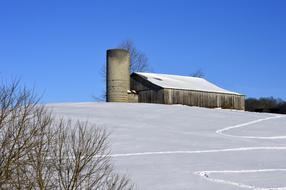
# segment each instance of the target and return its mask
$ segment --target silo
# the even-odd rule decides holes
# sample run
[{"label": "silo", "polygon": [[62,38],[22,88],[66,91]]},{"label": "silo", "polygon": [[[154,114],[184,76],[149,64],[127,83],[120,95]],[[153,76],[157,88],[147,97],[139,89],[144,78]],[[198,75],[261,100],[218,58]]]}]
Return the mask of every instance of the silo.
[{"label": "silo", "polygon": [[106,84],[107,102],[128,102],[128,94],[127,92],[130,88],[130,55],[128,51],[121,49],[109,49],[111,50],[107,50],[107,56],[106,77]]}]

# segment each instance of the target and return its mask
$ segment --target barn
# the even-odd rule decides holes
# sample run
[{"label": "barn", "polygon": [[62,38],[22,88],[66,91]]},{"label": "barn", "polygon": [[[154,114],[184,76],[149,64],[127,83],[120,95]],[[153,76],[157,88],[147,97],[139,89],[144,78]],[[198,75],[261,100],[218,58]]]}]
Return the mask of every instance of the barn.
[{"label": "barn", "polygon": [[168,104],[178,104],[211,108],[235,109],[240,110],[245,110],[245,97],[244,95],[221,88],[202,78],[164,74],[150,73],[135,72],[130,75],[130,57],[129,52],[121,49],[112,49],[107,51],[107,65],[106,69],[107,73],[106,84],[107,84],[106,95],[108,102],[134,102]]},{"label": "barn", "polygon": [[221,88],[202,78],[193,77],[185,76],[171,75],[151,73],[142,73],[132,73],[131,75],[130,88],[137,93],[138,97],[138,102],[152,103],[169,104],[181,104],[185,105],[212,108],[218,108],[233,109],[244,110],[244,96],[238,93],[232,92]]}]

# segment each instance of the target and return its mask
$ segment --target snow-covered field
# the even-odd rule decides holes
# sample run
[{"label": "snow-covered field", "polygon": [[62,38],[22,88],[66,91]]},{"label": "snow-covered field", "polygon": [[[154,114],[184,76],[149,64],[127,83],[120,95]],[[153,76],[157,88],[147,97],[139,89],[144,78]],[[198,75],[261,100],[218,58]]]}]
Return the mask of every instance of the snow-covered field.
[{"label": "snow-covered field", "polygon": [[66,104],[49,104],[55,114],[73,119],[87,120],[91,123],[107,129],[110,134],[113,159],[118,170],[122,173],[128,174],[135,183],[138,189],[155,190],[159,189],[170,190],[226,190],[245,189],[286,190],[286,117],[280,115],[213,109],[209,109],[176,105],[135,104],[113,103],[68,103]]}]

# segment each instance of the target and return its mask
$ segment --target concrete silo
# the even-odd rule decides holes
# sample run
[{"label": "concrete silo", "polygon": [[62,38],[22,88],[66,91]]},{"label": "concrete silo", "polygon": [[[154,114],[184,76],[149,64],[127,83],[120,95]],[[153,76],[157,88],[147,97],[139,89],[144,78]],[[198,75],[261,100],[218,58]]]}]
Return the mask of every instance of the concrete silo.
[{"label": "concrete silo", "polygon": [[130,88],[130,55],[128,51],[120,49],[109,49],[111,50],[107,50],[107,55],[106,76],[106,84],[107,102],[128,102],[128,91]]}]

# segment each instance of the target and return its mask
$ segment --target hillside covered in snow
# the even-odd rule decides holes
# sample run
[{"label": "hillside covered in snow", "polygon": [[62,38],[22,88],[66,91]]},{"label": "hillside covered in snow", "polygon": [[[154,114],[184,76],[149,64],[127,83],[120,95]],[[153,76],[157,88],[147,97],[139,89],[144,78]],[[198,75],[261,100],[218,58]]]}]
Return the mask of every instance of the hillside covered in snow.
[{"label": "hillside covered in snow", "polygon": [[136,185],[137,189],[151,190],[182,190],[186,189],[203,190],[226,190],[249,189],[281,190],[286,189],[286,117],[279,115],[226,110],[201,108],[178,105],[135,104],[113,103],[66,103],[64,104],[51,104],[47,105],[57,116],[76,120],[86,120],[99,127],[106,128],[110,135],[113,161],[120,172],[129,175]]}]

